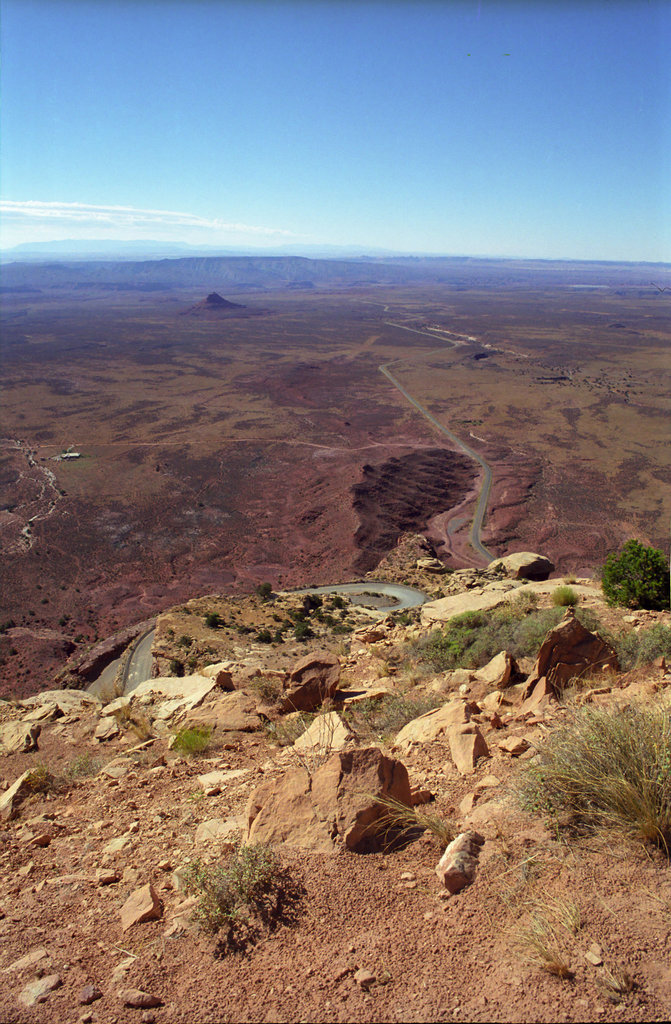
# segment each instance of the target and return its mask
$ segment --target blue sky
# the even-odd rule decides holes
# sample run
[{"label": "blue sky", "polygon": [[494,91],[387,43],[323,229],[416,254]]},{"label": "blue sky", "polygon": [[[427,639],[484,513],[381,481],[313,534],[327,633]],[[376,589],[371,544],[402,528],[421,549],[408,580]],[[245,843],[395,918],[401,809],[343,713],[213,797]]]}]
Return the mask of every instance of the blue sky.
[{"label": "blue sky", "polygon": [[2,244],[65,238],[171,239],[211,245],[267,246],[333,244],[431,253],[671,261],[671,2],[552,2],[473,0],[422,3],[378,2],[175,0],[2,0]]}]

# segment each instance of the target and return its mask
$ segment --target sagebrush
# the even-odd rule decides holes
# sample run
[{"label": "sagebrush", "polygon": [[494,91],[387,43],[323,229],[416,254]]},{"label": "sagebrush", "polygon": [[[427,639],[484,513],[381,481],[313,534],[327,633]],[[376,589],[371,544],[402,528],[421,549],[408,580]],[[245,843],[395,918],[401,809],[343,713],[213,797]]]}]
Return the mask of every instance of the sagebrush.
[{"label": "sagebrush", "polygon": [[225,945],[234,949],[241,949],[255,940],[264,929],[270,929],[281,920],[288,922],[293,920],[303,894],[302,886],[291,875],[274,852],[265,844],[243,846],[236,851],[225,864],[207,865],[197,860],[190,864],[186,876],[186,886],[199,898],[194,913],[204,931],[213,934],[221,933]]}]

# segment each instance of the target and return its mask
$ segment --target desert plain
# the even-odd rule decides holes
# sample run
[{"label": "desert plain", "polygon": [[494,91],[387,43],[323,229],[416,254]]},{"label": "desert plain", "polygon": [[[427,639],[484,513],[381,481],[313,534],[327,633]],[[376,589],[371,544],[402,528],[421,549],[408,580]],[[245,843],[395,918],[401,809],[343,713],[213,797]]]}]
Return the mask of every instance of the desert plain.
[{"label": "desert plain", "polygon": [[[3,567],[0,649],[5,693],[28,693],[47,685],[67,657],[182,600],[208,592],[245,592],[264,581],[284,588],[354,579],[371,570],[408,530],[424,533],[448,568],[485,564],[484,553],[542,549],[561,571],[591,575],[629,535],[662,547],[668,532],[669,272],[667,266],[470,260],[337,261],[215,258],[131,263],[11,264],[3,268],[3,373],[0,531]],[[469,531],[484,480],[486,463],[492,474],[477,551]]]}]

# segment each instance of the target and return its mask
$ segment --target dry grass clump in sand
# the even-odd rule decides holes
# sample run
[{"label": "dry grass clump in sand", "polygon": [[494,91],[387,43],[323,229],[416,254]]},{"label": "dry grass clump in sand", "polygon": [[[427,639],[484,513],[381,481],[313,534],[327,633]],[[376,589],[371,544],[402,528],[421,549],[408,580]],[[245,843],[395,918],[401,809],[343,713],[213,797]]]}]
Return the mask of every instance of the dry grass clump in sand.
[{"label": "dry grass clump in sand", "polygon": [[382,837],[389,846],[402,845],[417,838],[423,833],[427,832],[433,836],[444,846],[453,840],[457,831],[453,822],[434,811],[427,810],[422,807],[411,807],[394,798],[370,795],[377,804],[384,808],[384,813],[374,824],[375,832]]},{"label": "dry grass clump in sand", "polygon": [[671,704],[668,700],[662,703],[638,704],[606,709],[584,708],[574,714],[568,724],[552,733],[540,754],[538,762],[527,767],[521,791],[528,805],[558,817],[568,814],[571,825],[597,831],[615,831],[631,839],[655,844],[663,848],[668,855],[671,850]]},{"label": "dry grass clump in sand", "polygon": [[570,966],[571,938],[577,934],[581,927],[581,915],[577,903],[570,898],[549,897],[527,900],[528,917],[526,923],[518,928],[514,937],[514,943],[520,954],[526,961],[560,978],[566,979],[572,977],[573,973]]}]

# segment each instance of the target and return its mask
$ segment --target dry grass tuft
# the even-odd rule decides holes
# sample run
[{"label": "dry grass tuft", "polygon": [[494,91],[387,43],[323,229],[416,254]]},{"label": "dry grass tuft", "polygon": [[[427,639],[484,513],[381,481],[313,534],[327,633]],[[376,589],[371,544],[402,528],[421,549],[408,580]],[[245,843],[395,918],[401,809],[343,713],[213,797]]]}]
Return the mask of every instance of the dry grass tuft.
[{"label": "dry grass tuft", "polygon": [[391,797],[381,797],[370,794],[377,804],[385,809],[383,816],[376,821],[373,826],[377,832],[387,839],[390,845],[413,840],[428,831],[444,846],[453,840],[457,831],[453,822],[434,811],[427,811],[423,806],[411,807]]},{"label": "dry grass tuft", "polygon": [[596,831],[615,831],[635,840],[654,843],[669,852],[671,844],[671,705],[667,702],[656,704],[636,704],[610,709],[584,708],[574,714],[571,722],[553,733],[540,753],[539,762],[527,768],[522,790],[526,804],[557,817],[568,814],[572,825]]},{"label": "dry grass tuft", "polygon": [[567,585],[561,585],[554,590],[551,596],[553,605],[557,607],[573,607],[579,603],[579,596],[573,588]]},{"label": "dry grass tuft", "polygon": [[544,896],[528,900],[524,905],[528,910],[528,922],[517,930],[515,937],[515,945],[526,961],[559,978],[567,979],[573,976],[570,964],[570,951],[571,937],[576,935],[581,927],[581,917],[579,908],[575,901],[569,898]]},{"label": "dry grass tuft", "polygon": [[113,712],[113,716],[121,729],[130,729],[137,735],[140,740],[146,740],[152,737],[152,731],[149,719],[141,713],[133,710],[129,703]]},{"label": "dry grass tuft", "polygon": [[269,931],[281,921],[289,923],[295,920],[297,909],[303,895],[303,888],[282,864],[276,854],[266,845],[241,846],[230,858],[226,864],[210,865],[195,861],[189,866],[186,880],[188,889],[196,895],[198,900],[194,913],[203,930],[212,934],[223,933],[223,946],[239,951],[257,940],[264,931]]}]

